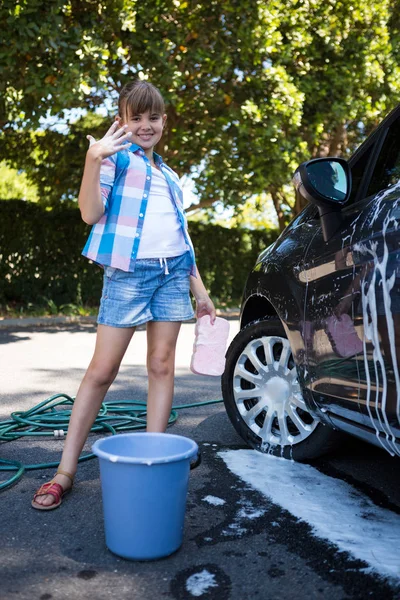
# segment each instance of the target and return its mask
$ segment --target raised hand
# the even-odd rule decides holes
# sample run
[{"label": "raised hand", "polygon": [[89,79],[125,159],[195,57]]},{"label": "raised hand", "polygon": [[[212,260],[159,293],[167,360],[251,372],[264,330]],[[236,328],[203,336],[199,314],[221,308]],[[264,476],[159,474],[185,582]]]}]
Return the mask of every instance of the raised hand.
[{"label": "raised hand", "polygon": [[86,135],[89,142],[89,148],[88,152],[102,159],[112,155],[121,150],[125,149],[130,145],[129,140],[131,133],[126,131],[127,125],[118,128],[119,123],[116,120],[111,126],[104,136],[104,137],[96,141],[94,137],[90,135]]}]

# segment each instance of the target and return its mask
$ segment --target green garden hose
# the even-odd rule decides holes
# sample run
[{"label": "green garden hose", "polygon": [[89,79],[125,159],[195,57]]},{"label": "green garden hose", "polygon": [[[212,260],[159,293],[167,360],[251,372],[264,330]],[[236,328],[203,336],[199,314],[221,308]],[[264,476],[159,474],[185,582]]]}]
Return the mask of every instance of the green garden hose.
[{"label": "green garden hose", "polygon": [[[72,406],[75,398],[64,394],[57,394],[52,396],[25,412],[19,411],[13,412],[10,419],[0,422],[0,442],[10,441],[29,436],[45,436],[60,439],[66,435],[72,408],[62,410],[62,406]],[[92,433],[108,432],[114,435],[118,432],[142,429],[146,428],[146,403],[137,401],[124,400],[112,402],[103,402],[97,417],[91,429]],[[41,463],[25,465],[19,462],[0,459],[0,471],[17,471],[10,479],[0,483],[0,491],[9,487],[18,481],[26,470],[42,469],[58,467],[59,462]],[[168,425],[172,425],[177,419],[177,410],[208,405],[224,402],[221,399],[183,405],[173,407],[169,418]],[[94,453],[80,456],[79,462],[94,458]]]}]

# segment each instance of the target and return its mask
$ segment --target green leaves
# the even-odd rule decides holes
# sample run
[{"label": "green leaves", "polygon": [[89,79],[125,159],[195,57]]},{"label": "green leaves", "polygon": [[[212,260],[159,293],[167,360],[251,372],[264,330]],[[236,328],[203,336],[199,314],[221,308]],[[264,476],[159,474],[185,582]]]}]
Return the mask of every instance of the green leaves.
[{"label": "green leaves", "polygon": [[[79,0],[19,1],[4,0],[0,9],[0,27],[6,42],[0,51],[0,123],[7,160],[22,167],[41,190],[42,201],[52,204],[77,195],[85,150],[86,118],[72,126],[66,135],[49,131],[33,134],[43,116],[63,114],[64,109],[85,109],[91,114],[105,103],[110,111],[123,84],[136,76],[147,78],[160,88],[168,104],[167,130],[158,150],[180,174],[193,174],[202,207],[212,206],[217,201],[233,207],[241,205],[254,194],[269,193],[274,196],[282,227],[295,209],[285,190],[297,165],[312,156],[331,154],[349,155],[377,122],[397,101],[399,93],[400,26],[398,4],[387,0],[372,1],[306,0],[256,2],[252,0],[210,0],[203,2],[188,0],[156,0],[146,3],[129,0]],[[14,141],[16,127],[23,136],[23,156]],[[96,134],[96,126],[107,128],[99,119],[91,132]],[[47,159],[51,147],[53,160]],[[59,186],[47,183],[60,180]]]}]

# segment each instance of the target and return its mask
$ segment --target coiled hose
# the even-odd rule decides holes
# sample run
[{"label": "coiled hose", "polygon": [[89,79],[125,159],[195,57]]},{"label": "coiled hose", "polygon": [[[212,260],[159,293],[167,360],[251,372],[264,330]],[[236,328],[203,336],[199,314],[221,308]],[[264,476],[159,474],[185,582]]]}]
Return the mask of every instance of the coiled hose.
[{"label": "coiled hose", "polygon": [[[67,432],[72,408],[59,408],[63,407],[72,406],[75,398],[65,394],[61,393],[53,395],[27,411],[17,411],[12,413],[10,420],[0,421],[0,441],[10,441],[25,437],[32,436],[63,438]],[[146,403],[132,400],[123,400],[112,402],[103,402],[97,417],[91,429],[91,433],[98,433],[105,432],[114,435],[119,432],[146,428]],[[27,470],[31,470],[58,467],[59,462],[24,464],[18,461],[0,459],[0,471],[17,471],[7,480],[0,483],[0,491],[9,487],[18,481]],[[177,410],[208,405],[224,402],[221,399],[183,405],[173,407],[169,418],[168,425],[172,425],[177,419]],[[79,456],[79,463],[94,458],[94,453]]]}]

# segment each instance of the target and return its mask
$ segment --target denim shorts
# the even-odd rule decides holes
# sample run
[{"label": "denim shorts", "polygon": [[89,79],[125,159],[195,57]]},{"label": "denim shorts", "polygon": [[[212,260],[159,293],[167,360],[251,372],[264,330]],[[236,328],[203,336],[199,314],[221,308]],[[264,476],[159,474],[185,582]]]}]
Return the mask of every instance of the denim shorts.
[{"label": "denim shorts", "polygon": [[116,268],[105,266],[103,289],[97,323],[115,327],[134,327],[149,321],[184,321],[193,318],[194,313],[190,297],[190,273],[192,264],[189,251],[181,256],[163,259],[137,259],[134,272],[126,272]]}]

